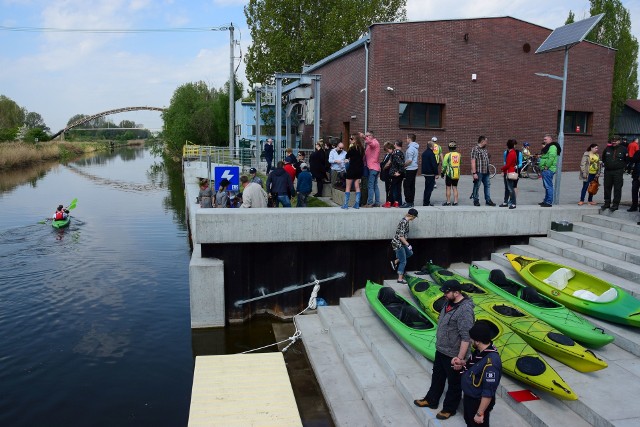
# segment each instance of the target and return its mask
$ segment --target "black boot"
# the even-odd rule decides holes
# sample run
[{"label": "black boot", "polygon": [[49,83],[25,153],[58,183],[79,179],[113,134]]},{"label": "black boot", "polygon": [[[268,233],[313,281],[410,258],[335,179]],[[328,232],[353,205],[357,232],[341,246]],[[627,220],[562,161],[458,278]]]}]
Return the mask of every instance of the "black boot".
[{"label": "black boot", "polygon": [[626,211],[630,212],[634,212],[638,211],[638,207],[636,206],[632,206]]}]

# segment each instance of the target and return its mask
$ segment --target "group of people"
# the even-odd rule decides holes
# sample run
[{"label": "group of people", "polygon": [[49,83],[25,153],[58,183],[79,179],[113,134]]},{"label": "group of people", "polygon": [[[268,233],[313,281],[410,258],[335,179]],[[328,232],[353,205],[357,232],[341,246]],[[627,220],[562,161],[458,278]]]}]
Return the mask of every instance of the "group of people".
[{"label": "group of people", "polygon": [[442,410],[436,414],[436,419],[445,420],[455,415],[462,399],[464,419],[467,426],[489,426],[490,414],[495,404],[496,391],[501,379],[502,367],[500,355],[492,342],[493,333],[490,325],[484,320],[475,321],[473,300],[464,293],[460,283],[455,280],[450,280],[443,283],[440,289],[446,300],[440,312],[436,335],[436,351],[430,387],[424,398],[413,400],[417,407],[437,409],[446,384],[447,388],[444,399]]}]

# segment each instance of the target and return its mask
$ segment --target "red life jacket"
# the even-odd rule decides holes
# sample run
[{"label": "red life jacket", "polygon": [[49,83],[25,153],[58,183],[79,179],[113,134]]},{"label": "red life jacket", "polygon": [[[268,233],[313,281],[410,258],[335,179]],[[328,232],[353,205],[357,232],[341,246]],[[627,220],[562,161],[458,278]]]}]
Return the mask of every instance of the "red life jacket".
[{"label": "red life jacket", "polygon": [[56,220],[63,220],[64,218],[64,212],[62,211],[56,211],[54,218]]}]

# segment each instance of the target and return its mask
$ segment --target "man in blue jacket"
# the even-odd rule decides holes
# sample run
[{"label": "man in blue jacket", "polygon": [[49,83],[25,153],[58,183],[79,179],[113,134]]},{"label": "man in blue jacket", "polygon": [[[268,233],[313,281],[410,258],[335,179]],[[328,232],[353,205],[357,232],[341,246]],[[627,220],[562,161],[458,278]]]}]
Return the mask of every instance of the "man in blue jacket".
[{"label": "man in blue jacket", "polygon": [[276,198],[275,204],[276,208],[280,203],[284,207],[291,207],[290,197],[294,194],[294,189],[291,177],[284,169],[284,161],[279,161],[276,168],[268,175],[266,187],[270,198]]},{"label": "man in blue jacket", "polygon": [[425,179],[425,186],[423,196],[423,206],[433,206],[430,199],[435,183],[435,181],[438,177],[438,166],[435,155],[433,151],[433,142],[429,141],[427,144],[427,148],[423,153],[421,157],[422,162],[421,173]]},{"label": "man in blue jacket", "polygon": [[307,207],[307,199],[312,190],[312,176],[308,169],[307,164],[303,162],[300,165],[301,172],[299,174],[297,178],[297,207]]}]

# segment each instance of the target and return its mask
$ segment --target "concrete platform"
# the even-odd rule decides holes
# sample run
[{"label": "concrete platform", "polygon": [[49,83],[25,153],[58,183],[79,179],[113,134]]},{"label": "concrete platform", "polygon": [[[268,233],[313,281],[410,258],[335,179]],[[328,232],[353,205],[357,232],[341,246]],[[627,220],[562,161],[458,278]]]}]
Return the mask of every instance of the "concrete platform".
[{"label": "concrete platform", "polygon": [[302,426],[282,353],[261,353],[259,354],[207,356],[196,356],[190,412],[188,426],[200,426]]}]

